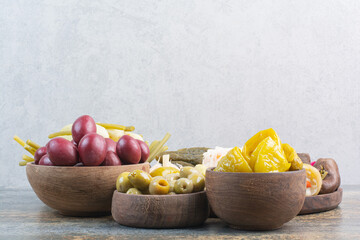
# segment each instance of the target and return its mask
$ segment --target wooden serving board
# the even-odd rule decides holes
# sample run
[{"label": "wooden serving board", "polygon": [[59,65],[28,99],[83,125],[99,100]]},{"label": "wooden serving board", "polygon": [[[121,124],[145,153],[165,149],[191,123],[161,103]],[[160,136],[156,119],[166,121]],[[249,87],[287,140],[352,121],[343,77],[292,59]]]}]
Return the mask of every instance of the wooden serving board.
[{"label": "wooden serving board", "polygon": [[327,194],[323,194],[315,196],[307,197],[305,199],[304,204],[299,214],[299,215],[306,214],[317,213],[334,209],[335,208],[341,203],[342,199],[343,190],[342,188],[338,188],[338,190],[332,193]]}]

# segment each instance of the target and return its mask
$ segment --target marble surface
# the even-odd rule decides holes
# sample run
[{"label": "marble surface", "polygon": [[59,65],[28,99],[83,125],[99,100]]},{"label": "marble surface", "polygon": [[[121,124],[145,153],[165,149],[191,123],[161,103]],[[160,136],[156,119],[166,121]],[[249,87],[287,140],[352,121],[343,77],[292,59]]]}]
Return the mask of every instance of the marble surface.
[{"label": "marble surface", "polygon": [[0,239],[91,239],[184,239],[188,238],[209,239],[232,239],[237,238],[260,239],[360,239],[360,185],[355,186],[343,186],[344,190],[343,201],[338,208],[324,213],[313,214],[298,216],[286,224],[280,229],[273,231],[254,232],[235,230],[230,228],[219,219],[208,219],[204,225],[200,227],[184,229],[170,229],[166,230],[144,229],[131,228],[120,225],[113,221],[112,217],[88,218],[65,217],[44,205],[31,190],[20,190],[0,188]]},{"label": "marble surface", "polygon": [[279,133],[281,140],[290,144],[299,152],[309,152],[313,158],[332,157],[338,161],[343,184],[360,184],[360,176],[352,163],[360,158],[360,13],[360,0],[303,0],[299,1],[279,0],[108,0],[0,0],[0,7],[0,187],[30,187],[27,182],[24,169],[17,166],[24,152],[11,138],[16,134],[44,145],[49,134],[57,131],[83,114],[91,114],[96,121],[132,125],[148,140],[160,139],[169,131],[172,135],[168,143],[170,149],[195,146],[226,147],[240,146],[257,131],[271,127]]}]

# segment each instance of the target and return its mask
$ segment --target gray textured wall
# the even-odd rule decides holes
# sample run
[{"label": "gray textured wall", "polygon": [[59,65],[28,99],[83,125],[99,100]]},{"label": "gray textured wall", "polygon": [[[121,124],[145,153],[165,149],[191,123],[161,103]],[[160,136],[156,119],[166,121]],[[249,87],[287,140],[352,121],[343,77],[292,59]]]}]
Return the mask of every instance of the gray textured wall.
[{"label": "gray textured wall", "polygon": [[344,184],[360,184],[357,164],[360,158],[360,94],[360,0],[341,1],[310,0],[298,1],[214,1],[179,1],[72,1],[0,0],[0,121],[1,131],[0,186],[13,187],[28,187],[24,168],[17,165],[24,151],[12,139],[14,134],[45,144],[48,134],[71,122],[79,115],[90,114],[98,121],[135,125],[138,131],[151,140],[161,138],[168,130],[172,135],[169,144],[170,148],[197,146],[227,146],[242,145],[246,139],[259,130],[271,127],[277,130],[282,140],[291,144],[300,152],[310,152],[313,158],[330,156],[338,161]]}]

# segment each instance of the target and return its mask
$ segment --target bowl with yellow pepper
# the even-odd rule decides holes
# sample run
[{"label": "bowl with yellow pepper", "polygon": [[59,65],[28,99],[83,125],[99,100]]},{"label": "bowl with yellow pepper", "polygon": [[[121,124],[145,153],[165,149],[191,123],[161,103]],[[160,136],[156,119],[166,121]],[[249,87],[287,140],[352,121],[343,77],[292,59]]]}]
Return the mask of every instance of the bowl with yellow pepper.
[{"label": "bowl with yellow pepper", "polygon": [[283,224],[289,221],[299,213],[303,205],[305,197],[306,177],[306,173],[301,160],[294,149],[288,144],[281,142],[279,137],[273,129],[268,129],[259,132],[249,139],[242,148],[236,147],[232,148],[225,156],[220,159],[215,168],[207,169],[206,174],[206,192],[211,208],[218,217],[230,225],[230,227],[247,230],[271,230],[280,228]]}]

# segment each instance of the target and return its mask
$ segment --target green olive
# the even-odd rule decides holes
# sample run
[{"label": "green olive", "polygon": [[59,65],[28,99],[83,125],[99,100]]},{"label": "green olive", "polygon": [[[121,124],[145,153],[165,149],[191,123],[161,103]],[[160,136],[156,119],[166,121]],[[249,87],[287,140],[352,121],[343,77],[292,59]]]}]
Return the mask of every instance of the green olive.
[{"label": "green olive", "polygon": [[133,170],[128,176],[128,178],[131,184],[136,188],[141,191],[147,190],[152,179],[152,178],[149,173],[147,173],[141,170]]},{"label": "green olive", "polygon": [[128,194],[141,195],[142,194],[141,191],[140,191],[136,188],[131,188],[125,193]]},{"label": "green olive", "polygon": [[[141,192],[146,195],[151,193],[150,192],[149,190],[150,186],[149,184],[149,188],[145,189],[147,190],[142,190]],[[161,180],[159,179],[166,179],[162,176],[154,176],[156,177],[152,177],[152,181],[157,179]]]},{"label": "green olive", "polygon": [[205,177],[206,171],[207,170],[206,166],[205,166],[202,164],[198,164],[193,168],[196,170],[200,173]]},{"label": "green olive", "polygon": [[126,193],[129,189],[133,187],[128,178],[129,172],[122,172],[118,177],[116,183],[116,187],[117,191],[124,193]]},{"label": "green olive", "polygon": [[156,178],[150,182],[149,189],[149,193],[153,195],[161,195],[168,194],[169,190],[170,187],[168,182],[163,178]]},{"label": "green olive", "polygon": [[170,180],[172,181],[168,181],[169,185],[169,192],[174,192],[174,190],[175,182],[178,180]]},{"label": "green olive", "polygon": [[165,176],[165,179],[169,182],[174,180],[178,180],[180,178],[180,174],[178,173],[171,173],[173,174],[169,174]]},{"label": "green olive", "polygon": [[205,180],[204,176],[200,173],[194,173],[190,175],[189,174],[188,179],[192,181],[193,185],[193,192],[196,192],[203,191],[205,186]]},{"label": "green olive", "polygon": [[175,181],[174,187],[175,193],[180,194],[191,193],[193,190],[193,185],[192,181],[186,178],[181,178]]},{"label": "green olive", "polygon": [[180,170],[180,178],[187,178],[190,174],[194,173],[198,173],[199,172],[192,167],[188,166],[186,167],[182,167]]},{"label": "green olive", "polygon": [[155,176],[157,177],[152,177],[152,180],[160,179],[164,179],[167,180],[162,176]]},{"label": "green olive", "polygon": [[174,192],[170,192],[166,195],[176,195],[176,193]]}]

